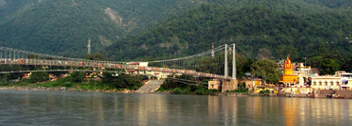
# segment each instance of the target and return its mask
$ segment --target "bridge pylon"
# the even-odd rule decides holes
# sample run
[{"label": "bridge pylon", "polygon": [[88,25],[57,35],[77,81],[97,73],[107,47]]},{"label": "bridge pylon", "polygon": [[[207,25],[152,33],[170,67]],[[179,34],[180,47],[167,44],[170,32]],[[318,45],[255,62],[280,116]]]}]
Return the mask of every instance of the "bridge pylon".
[{"label": "bridge pylon", "polygon": [[233,56],[233,65],[232,70],[233,68],[232,73],[232,79],[236,79],[237,74],[235,73],[237,72],[236,69],[236,55],[235,46],[235,42],[233,45],[233,54],[232,52]]},{"label": "bridge pylon", "polygon": [[[232,64],[233,62],[232,67],[232,79],[236,79],[236,57],[235,42],[233,45],[233,50],[232,48],[233,53],[232,54],[233,58],[232,56],[233,61]],[[227,51],[228,46],[229,45],[225,44],[225,53],[224,60],[225,58],[224,65],[224,74],[225,78],[228,77],[228,49]]]}]

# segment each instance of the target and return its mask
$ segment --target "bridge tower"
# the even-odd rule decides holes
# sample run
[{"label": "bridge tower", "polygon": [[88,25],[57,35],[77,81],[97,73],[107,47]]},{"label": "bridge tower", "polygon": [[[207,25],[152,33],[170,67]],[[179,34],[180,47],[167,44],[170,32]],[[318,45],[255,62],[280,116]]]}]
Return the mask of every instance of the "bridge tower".
[{"label": "bridge tower", "polygon": [[233,44],[233,54],[232,52],[233,56],[233,65],[232,70],[233,68],[232,73],[232,79],[236,79],[236,75],[237,77],[236,72],[236,55],[235,48],[235,44]]},{"label": "bridge tower", "polygon": [[[233,53],[233,62],[232,66],[233,64],[232,71],[232,76],[231,80],[226,80],[226,79],[222,81],[222,92],[230,91],[231,90],[238,89],[238,80],[236,78],[236,59],[235,44],[233,44],[232,55]],[[227,59],[228,53],[228,46],[229,45],[225,44],[225,55],[224,60],[225,58],[224,67],[224,75],[227,79],[228,75],[228,57]]]},{"label": "bridge tower", "polygon": [[229,45],[225,44],[225,53],[224,60],[225,58],[224,65],[224,74],[225,78],[228,77],[228,51],[227,50],[228,46]]},{"label": "bridge tower", "polygon": [[[233,44],[233,50],[232,48],[233,54],[232,52],[233,56],[233,62],[232,66],[233,64],[232,71],[232,79],[236,79],[236,55],[235,48],[235,44]],[[224,76],[227,77],[228,77],[228,57],[227,59],[228,53],[228,49],[227,51],[228,46],[229,45],[225,44],[225,56],[224,60],[225,58],[224,65]]]},{"label": "bridge tower", "polygon": [[89,37],[88,43],[88,47],[87,45],[88,51],[88,55],[91,54],[91,42]]}]

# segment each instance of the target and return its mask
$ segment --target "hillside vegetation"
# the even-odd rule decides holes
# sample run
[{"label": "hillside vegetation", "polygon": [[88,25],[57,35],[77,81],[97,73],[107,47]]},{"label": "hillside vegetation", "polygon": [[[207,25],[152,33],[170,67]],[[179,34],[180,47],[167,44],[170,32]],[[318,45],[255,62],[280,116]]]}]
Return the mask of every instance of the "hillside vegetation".
[{"label": "hillside vegetation", "polygon": [[[341,15],[338,13],[350,9],[351,2],[347,0],[332,1],[326,0],[266,0],[262,1],[254,0],[97,0],[16,0],[0,0],[0,46],[4,46],[36,52],[74,57],[82,57],[86,55],[88,38],[92,39],[92,51],[95,52],[102,50],[115,42],[120,45],[126,44],[124,37],[135,37],[149,28],[165,26],[166,19],[179,16],[184,18],[189,15],[187,10],[198,10],[202,4],[214,4],[230,9],[261,5],[267,9],[271,8],[276,11],[284,11],[288,13],[293,13],[297,16],[306,16],[313,13],[333,12],[334,14]],[[109,51],[120,51],[119,49],[109,48]],[[208,15],[206,10],[201,14]],[[198,22],[186,22],[194,24]],[[211,39],[210,41],[215,41],[218,39]],[[157,25],[161,22],[165,24]],[[137,57],[133,56],[130,59]]]},{"label": "hillside vegetation", "polygon": [[216,46],[227,43],[228,44],[235,43],[239,47],[248,55],[255,59],[270,58],[284,58],[290,54],[293,59],[304,56],[314,55],[316,49],[322,44],[330,43],[334,50],[345,51],[344,55],[350,54],[351,47],[349,38],[352,38],[352,16],[350,12],[346,11],[317,13],[302,15],[291,13],[277,11],[271,8],[260,6],[237,8],[233,8],[216,5],[203,5],[195,9],[182,13],[181,16],[174,16],[167,20],[162,22],[149,30],[138,35],[121,39],[106,49],[107,55],[116,60],[121,60],[150,57],[176,57],[188,55],[211,49],[211,43],[214,42]]},{"label": "hillside vegetation", "polygon": [[0,25],[1,29],[0,34],[0,46],[4,46],[31,51],[50,54],[63,55],[74,57],[83,57],[87,52],[88,37],[92,39],[92,50],[95,52],[123,37],[129,34],[138,33],[148,27],[155,24],[160,21],[165,19],[169,15],[178,12],[184,7],[189,7],[187,0],[168,1],[154,0],[143,1],[137,0],[59,0],[45,0],[35,1],[11,0],[13,1],[2,0],[0,11]]}]

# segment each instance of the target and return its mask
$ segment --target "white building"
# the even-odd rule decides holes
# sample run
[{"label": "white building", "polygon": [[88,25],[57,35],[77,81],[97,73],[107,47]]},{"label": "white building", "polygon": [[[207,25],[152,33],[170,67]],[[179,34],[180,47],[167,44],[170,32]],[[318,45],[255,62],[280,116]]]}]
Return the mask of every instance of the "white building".
[{"label": "white building", "polygon": [[347,79],[347,81],[346,82],[341,84],[341,89],[344,90],[352,90],[352,79]]},{"label": "white building", "polygon": [[338,76],[341,76],[342,83],[347,83],[347,79],[352,79],[352,73],[338,73]]},{"label": "white building", "polygon": [[352,90],[352,73],[339,73],[339,76],[341,76],[341,82],[342,80],[341,89],[344,90]]},{"label": "white building", "polygon": [[329,76],[320,76],[316,77],[311,77],[311,88],[318,90],[320,89],[321,90],[340,90],[341,88],[342,80],[341,82],[341,77]]}]

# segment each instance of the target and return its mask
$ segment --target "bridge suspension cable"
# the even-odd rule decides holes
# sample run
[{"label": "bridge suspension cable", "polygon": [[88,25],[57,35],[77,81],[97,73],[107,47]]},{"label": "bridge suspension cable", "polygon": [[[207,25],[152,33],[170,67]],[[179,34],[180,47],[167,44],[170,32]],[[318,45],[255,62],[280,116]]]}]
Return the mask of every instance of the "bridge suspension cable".
[{"label": "bridge suspension cable", "polygon": [[[129,70],[158,71],[169,73],[176,73],[187,74],[195,76],[201,76],[219,78],[227,78],[227,76],[224,77],[224,68],[231,67],[231,65],[225,66],[224,60],[227,48],[228,47],[224,45],[219,46],[219,47],[193,55],[184,57],[165,60],[149,61],[147,66],[134,65],[130,62],[104,61],[82,59],[43,54],[31,52],[9,48],[0,46],[0,61],[2,73],[16,73],[20,72],[43,71],[51,72],[64,71],[98,71],[105,72]],[[230,45],[229,48],[233,45]]]}]

